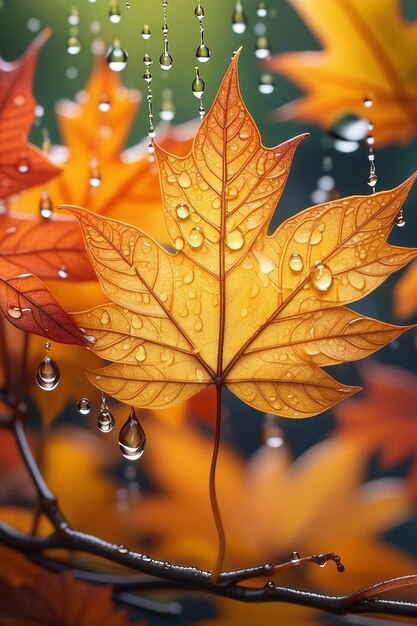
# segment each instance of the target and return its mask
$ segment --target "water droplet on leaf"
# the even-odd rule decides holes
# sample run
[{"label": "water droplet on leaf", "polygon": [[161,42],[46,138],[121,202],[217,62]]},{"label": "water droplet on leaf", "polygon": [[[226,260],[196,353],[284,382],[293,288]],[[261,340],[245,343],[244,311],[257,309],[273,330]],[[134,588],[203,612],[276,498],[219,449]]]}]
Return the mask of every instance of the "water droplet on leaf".
[{"label": "water droplet on leaf", "polygon": [[243,247],[244,243],[244,239],[242,233],[237,229],[236,229],[226,234],[226,244],[230,249],[235,251],[239,250]]},{"label": "water droplet on leaf", "polygon": [[181,219],[185,219],[189,217],[190,213],[188,206],[184,203],[182,202],[176,206],[176,213],[179,218]]},{"label": "water droplet on leaf", "polygon": [[199,227],[194,227],[190,232],[188,241],[191,247],[196,248],[200,248],[204,240],[204,234],[203,230]]},{"label": "water droplet on leaf", "polygon": [[329,267],[325,264],[318,262],[313,266],[310,274],[313,286],[317,289],[321,291],[327,291],[330,287],[332,283],[333,277],[332,273]]},{"label": "water droplet on leaf", "polygon": [[303,261],[301,257],[297,252],[293,252],[290,257],[289,260],[289,266],[291,270],[297,273],[301,272],[303,269]]}]

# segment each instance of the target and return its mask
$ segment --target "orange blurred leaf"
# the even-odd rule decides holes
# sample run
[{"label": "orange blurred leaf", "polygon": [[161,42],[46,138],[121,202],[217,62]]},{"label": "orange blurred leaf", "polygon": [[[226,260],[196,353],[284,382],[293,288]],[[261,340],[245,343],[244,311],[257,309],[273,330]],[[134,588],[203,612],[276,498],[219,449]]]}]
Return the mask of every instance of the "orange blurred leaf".
[{"label": "orange blurred leaf", "polygon": [[75,324],[67,312],[63,309],[43,282],[33,274],[23,274],[7,279],[0,275],[0,307],[7,319],[16,327],[28,333],[40,335],[54,341],[84,346],[88,344],[88,339]]},{"label": "orange blurred leaf", "polygon": [[334,125],[337,119],[347,113],[352,113],[364,118],[365,111],[363,103],[365,96],[374,99],[375,105],[372,110],[373,133],[378,146],[395,143],[409,143],[417,134],[417,84],[414,60],[417,54],[417,21],[408,22],[403,18],[400,0],[318,0],[289,0],[291,4],[322,45],[322,51],[306,52],[289,52],[278,54],[265,64],[269,69],[283,74],[295,82],[306,93],[302,98],[281,107],[274,112],[275,119],[295,119],[314,123],[328,130]]},{"label": "orange blurred leaf", "polygon": [[46,28],[34,41],[21,58],[11,63],[7,62],[0,58],[0,198],[4,198],[45,181],[57,175],[61,170],[46,158],[43,152],[28,142],[27,136],[35,117],[35,103],[32,93],[32,82],[35,65],[39,51],[49,36],[50,31]]},{"label": "orange blurred leaf", "polygon": [[179,404],[210,384],[224,385],[252,407],[287,417],[307,417],[320,412],[357,391],[358,387],[343,386],[328,375],[321,367],[362,358],[398,336],[404,329],[365,317],[342,306],[363,297],[416,255],[417,250],[390,246],[386,240],[414,178],[394,190],[367,196],[354,196],[312,207],[287,220],[270,236],[266,231],[288,176],[294,152],[302,137],[297,137],[275,148],[265,148],[238,91],[237,54],[225,77],[212,108],[201,125],[189,156],[176,157],[155,146],[164,197],[167,227],[176,252],[172,254],[139,229],[76,207],[68,207],[80,220],[90,258],[106,295],[113,301],[73,317],[95,339],[94,352],[113,364],[89,374],[90,381],[103,391],[126,403],[149,408],[163,408]]}]

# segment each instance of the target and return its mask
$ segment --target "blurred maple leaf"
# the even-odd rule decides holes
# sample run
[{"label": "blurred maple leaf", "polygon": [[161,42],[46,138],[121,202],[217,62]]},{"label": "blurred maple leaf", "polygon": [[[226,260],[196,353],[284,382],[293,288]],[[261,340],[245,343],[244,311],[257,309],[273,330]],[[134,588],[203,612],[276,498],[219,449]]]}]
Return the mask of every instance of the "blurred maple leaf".
[{"label": "blurred maple leaf", "polygon": [[[261,447],[247,462],[224,442],[218,464],[217,487],[228,544],[226,559],[226,568],[248,567],[248,563],[288,561],[295,550],[303,556],[337,549],[346,567],[345,573],[339,577],[329,565],[325,570],[311,566],[297,568],[293,578],[293,572],[277,574],[277,584],[288,582],[287,575],[297,588],[315,587],[341,593],[414,570],[417,563],[404,553],[388,545],[382,538],[384,533],[411,516],[413,504],[403,482],[395,479],[380,479],[365,483],[368,461],[358,446],[345,441],[330,440],[313,447],[293,462],[285,445],[281,449]],[[146,427],[148,439],[157,442],[142,459],[145,469],[157,491],[144,494],[140,502],[132,505],[128,520],[139,536],[141,546],[148,541],[154,557],[181,563],[197,562],[202,568],[210,565],[216,548],[215,528],[210,519],[210,507],[205,488],[207,472],[210,465],[212,444],[211,439],[187,424],[176,430],[156,420],[148,420]]]},{"label": "blurred maple leaf", "polygon": [[342,115],[349,113],[364,117],[364,97],[374,98],[372,113],[373,131],[378,146],[395,143],[409,143],[417,134],[417,77],[414,59],[417,55],[417,21],[408,22],[403,18],[400,0],[324,0],[288,0],[322,45],[324,50],[311,52],[289,52],[278,54],[265,63],[269,70],[279,72],[292,80],[304,90],[305,94],[302,98],[281,107],[274,112],[275,119],[295,119],[313,123],[329,130]]},{"label": "blurred maple leaf", "polygon": [[[63,626],[90,626],[95,623],[104,626],[129,626],[133,623],[127,619],[125,611],[116,610],[112,601],[112,587],[108,585],[95,585],[76,580],[71,573],[54,573],[43,570],[12,550],[0,545],[0,554],[3,563],[7,562],[8,566],[0,571],[0,610],[2,626],[43,626],[47,624]],[[16,575],[20,580],[20,584],[15,584]]]},{"label": "blurred maple leaf", "polygon": [[42,151],[28,142],[27,136],[35,117],[35,103],[32,93],[32,83],[35,66],[40,49],[48,38],[51,30],[45,29],[33,42],[20,59],[13,62],[7,62],[0,58],[0,198],[5,198],[20,191],[41,183],[57,175],[60,169],[49,160]]},{"label": "blurred maple leaf", "polygon": [[365,384],[366,393],[359,399],[352,400],[336,408],[334,412],[338,420],[337,436],[355,442],[369,455],[377,453],[384,468],[391,468],[405,460],[410,460],[412,464],[409,475],[409,482],[415,494],[417,493],[417,376],[411,372],[395,366],[388,366],[374,362],[361,369],[362,378]]},{"label": "blurred maple leaf", "polygon": [[74,316],[76,323],[97,339],[92,350],[113,364],[89,374],[90,381],[104,392],[124,402],[148,408],[161,408],[177,405],[210,384],[224,385],[253,408],[289,417],[306,417],[321,412],[359,389],[339,384],[321,367],[362,358],[397,337],[405,329],[370,319],[341,306],[365,296],[394,271],[416,256],[417,250],[390,246],[386,240],[414,178],[394,190],[367,196],[353,196],[309,208],[283,223],[272,236],[267,234],[268,225],[289,173],[294,152],[302,137],[297,137],[274,148],[262,147],[257,129],[240,96],[237,75],[237,54],[223,81],[212,108],[198,130],[190,155],[178,158],[155,146],[160,171],[167,227],[177,253],[170,253],[139,229],[76,207],[68,207],[80,220],[90,258],[104,291],[113,301]]}]

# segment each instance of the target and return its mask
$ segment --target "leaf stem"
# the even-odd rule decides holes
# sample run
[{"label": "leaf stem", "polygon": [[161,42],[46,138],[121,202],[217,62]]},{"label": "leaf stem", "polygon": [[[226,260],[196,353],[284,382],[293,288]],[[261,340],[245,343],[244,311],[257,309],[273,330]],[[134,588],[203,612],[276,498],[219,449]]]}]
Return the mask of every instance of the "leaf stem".
[{"label": "leaf stem", "polygon": [[211,463],[209,479],[210,502],[218,538],[218,550],[216,562],[211,575],[211,581],[216,584],[222,570],[226,547],[226,538],[216,492],[216,470],[219,450],[221,430],[221,397],[222,385],[217,383],[216,387],[217,399],[215,436]]}]

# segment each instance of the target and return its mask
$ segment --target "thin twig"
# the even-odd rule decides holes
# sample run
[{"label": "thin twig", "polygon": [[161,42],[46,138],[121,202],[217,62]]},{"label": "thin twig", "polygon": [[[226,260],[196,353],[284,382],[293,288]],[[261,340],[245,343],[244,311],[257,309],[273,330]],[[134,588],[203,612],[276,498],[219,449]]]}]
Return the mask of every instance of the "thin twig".
[{"label": "thin twig", "polygon": [[215,436],[209,478],[209,486],[211,507],[218,537],[218,552],[216,562],[212,572],[212,581],[216,583],[222,570],[226,547],[226,538],[216,492],[216,470],[219,450],[221,431],[221,395],[222,385],[216,385],[216,394],[217,400],[216,405],[216,419]]}]

